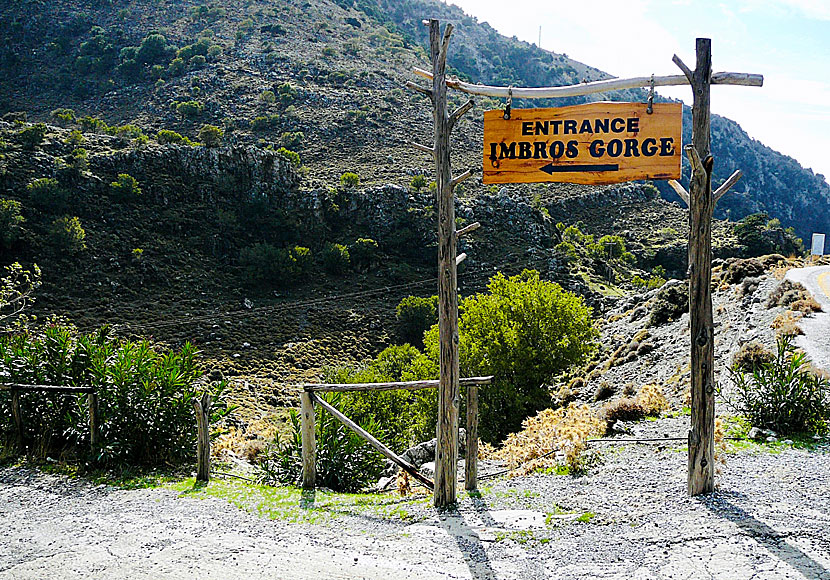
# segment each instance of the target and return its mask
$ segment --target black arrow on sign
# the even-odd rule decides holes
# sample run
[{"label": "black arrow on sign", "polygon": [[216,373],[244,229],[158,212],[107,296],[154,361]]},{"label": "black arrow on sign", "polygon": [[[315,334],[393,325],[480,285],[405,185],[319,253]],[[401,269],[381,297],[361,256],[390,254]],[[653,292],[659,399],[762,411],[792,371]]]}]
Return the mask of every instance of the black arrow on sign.
[{"label": "black arrow on sign", "polygon": [[549,162],[548,164],[538,169],[546,173],[551,174],[555,172],[598,172],[619,171],[619,164],[600,164],[592,165],[588,164],[566,165],[555,165]]}]

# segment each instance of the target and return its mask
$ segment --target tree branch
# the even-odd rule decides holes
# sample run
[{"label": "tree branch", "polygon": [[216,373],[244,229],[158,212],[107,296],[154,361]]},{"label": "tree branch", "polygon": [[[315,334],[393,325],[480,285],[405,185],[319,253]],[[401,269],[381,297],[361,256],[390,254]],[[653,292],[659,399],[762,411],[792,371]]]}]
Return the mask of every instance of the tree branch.
[{"label": "tree branch", "polygon": [[408,142],[408,144],[418,150],[429,154],[433,156],[436,154],[433,148],[414,142]]},{"label": "tree branch", "polygon": [[432,90],[422,87],[410,81],[406,81],[405,87],[416,92],[418,92],[427,96],[431,99],[433,98]]},{"label": "tree branch", "polygon": [[449,117],[449,129],[451,132],[455,124],[460,118],[474,106],[474,102],[471,98],[463,105],[454,111]]},{"label": "tree branch", "polygon": [[479,228],[481,224],[478,222],[474,222],[467,225],[461,229],[456,231],[456,237],[458,238]]},{"label": "tree branch", "polygon": [[689,68],[680,58],[680,57],[674,54],[672,60],[681,70],[688,79],[690,84],[693,84],[693,72]]},{"label": "tree branch", "polygon": [[668,183],[674,190],[677,194],[686,204],[688,207],[690,204],[690,199],[688,191],[676,180],[669,180]]},{"label": "tree branch", "polygon": [[449,23],[445,26],[444,35],[440,51],[440,61],[443,66],[446,62],[447,54],[451,35],[453,31],[453,25]]},{"label": "tree branch", "polygon": [[453,188],[465,180],[472,176],[472,170],[466,170],[465,172],[458,176],[452,179],[451,184]]},{"label": "tree branch", "polygon": [[736,170],[722,185],[718,187],[716,191],[713,194],[713,204],[717,204],[720,198],[724,196],[739,180],[742,176],[742,170]]}]

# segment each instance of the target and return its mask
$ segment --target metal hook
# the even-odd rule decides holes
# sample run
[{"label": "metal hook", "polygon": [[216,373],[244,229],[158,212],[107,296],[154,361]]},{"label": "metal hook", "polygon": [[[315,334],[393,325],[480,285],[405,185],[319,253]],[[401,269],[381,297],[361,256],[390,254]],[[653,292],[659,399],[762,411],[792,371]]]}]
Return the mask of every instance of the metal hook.
[{"label": "metal hook", "polygon": [[512,84],[508,88],[508,96],[503,118],[508,121],[511,117],[512,99]]},{"label": "metal hook", "polygon": [[654,86],[654,74],[651,75],[647,107],[647,111],[646,111],[649,115],[653,113]]}]

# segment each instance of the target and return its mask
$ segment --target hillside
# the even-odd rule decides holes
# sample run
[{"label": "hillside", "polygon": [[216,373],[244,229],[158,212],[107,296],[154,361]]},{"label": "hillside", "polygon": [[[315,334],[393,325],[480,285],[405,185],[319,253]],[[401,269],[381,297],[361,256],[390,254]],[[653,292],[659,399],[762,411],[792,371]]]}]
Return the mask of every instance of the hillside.
[{"label": "hillside", "polygon": [[[432,127],[425,102],[400,88],[411,77],[412,66],[425,66],[426,29],[419,23],[426,16],[438,17],[457,26],[448,63],[461,78],[491,84],[558,85],[607,78],[608,74],[568,58],[498,34],[492,27],[464,14],[458,7],[427,0],[321,0],[274,3],[263,0],[212,4],[188,0],[83,2],[26,0],[0,9],[4,40],[0,61],[7,78],[0,87],[0,112],[28,111],[33,119],[49,120],[52,110],[63,107],[116,124],[135,123],[151,134],[168,128],[193,138],[204,122],[221,126],[232,143],[277,143],[300,151],[311,181],[330,184],[345,171],[357,172],[366,184],[407,184],[412,173],[429,173],[429,161],[404,145],[413,136],[427,142]],[[712,120],[716,185],[739,167],[746,177],[721,204],[717,215],[735,220],[754,212],[765,210],[804,237],[830,223],[830,188],[824,179],[746,135],[735,122],[717,116]],[[481,110],[502,105],[490,99],[482,99],[456,132],[454,163],[459,167],[480,167]],[[595,99],[645,99],[643,91],[627,91],[591,97]],[[197,111],[176,111],[176,103],[194,101],[201,105]],[[479,195],[484,188],[468,181],[467,194]],[[546,104],[571,104],[585,99],[578,97]],[[674,194],[661,186],[662,195],[673,202]]]}]

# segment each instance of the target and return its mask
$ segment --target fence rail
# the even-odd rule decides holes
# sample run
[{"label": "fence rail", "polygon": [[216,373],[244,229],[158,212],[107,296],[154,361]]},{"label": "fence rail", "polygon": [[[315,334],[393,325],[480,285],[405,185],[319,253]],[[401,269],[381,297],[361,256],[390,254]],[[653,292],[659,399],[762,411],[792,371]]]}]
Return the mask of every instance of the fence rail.
[{"label": "fence rail", "polygon": [[[302,483],[304,489],[314,489],[316,481],[315,403],[365,440],[379,452],[429,489],[434,489],[434,482],[419,472],[417,468],[398,455],[334,407],[315,394],[321,392],[360,392],[394,390],[413,390],[438,388],[439,380],[344,384],[301,384],[301,429],[303,466]],[[465,460],[465,489],[472,490],[477,488],[478,422],[478,387],[492,382],[493,376],[460,378],[460,386],[467,388],[467,440]]]}]

